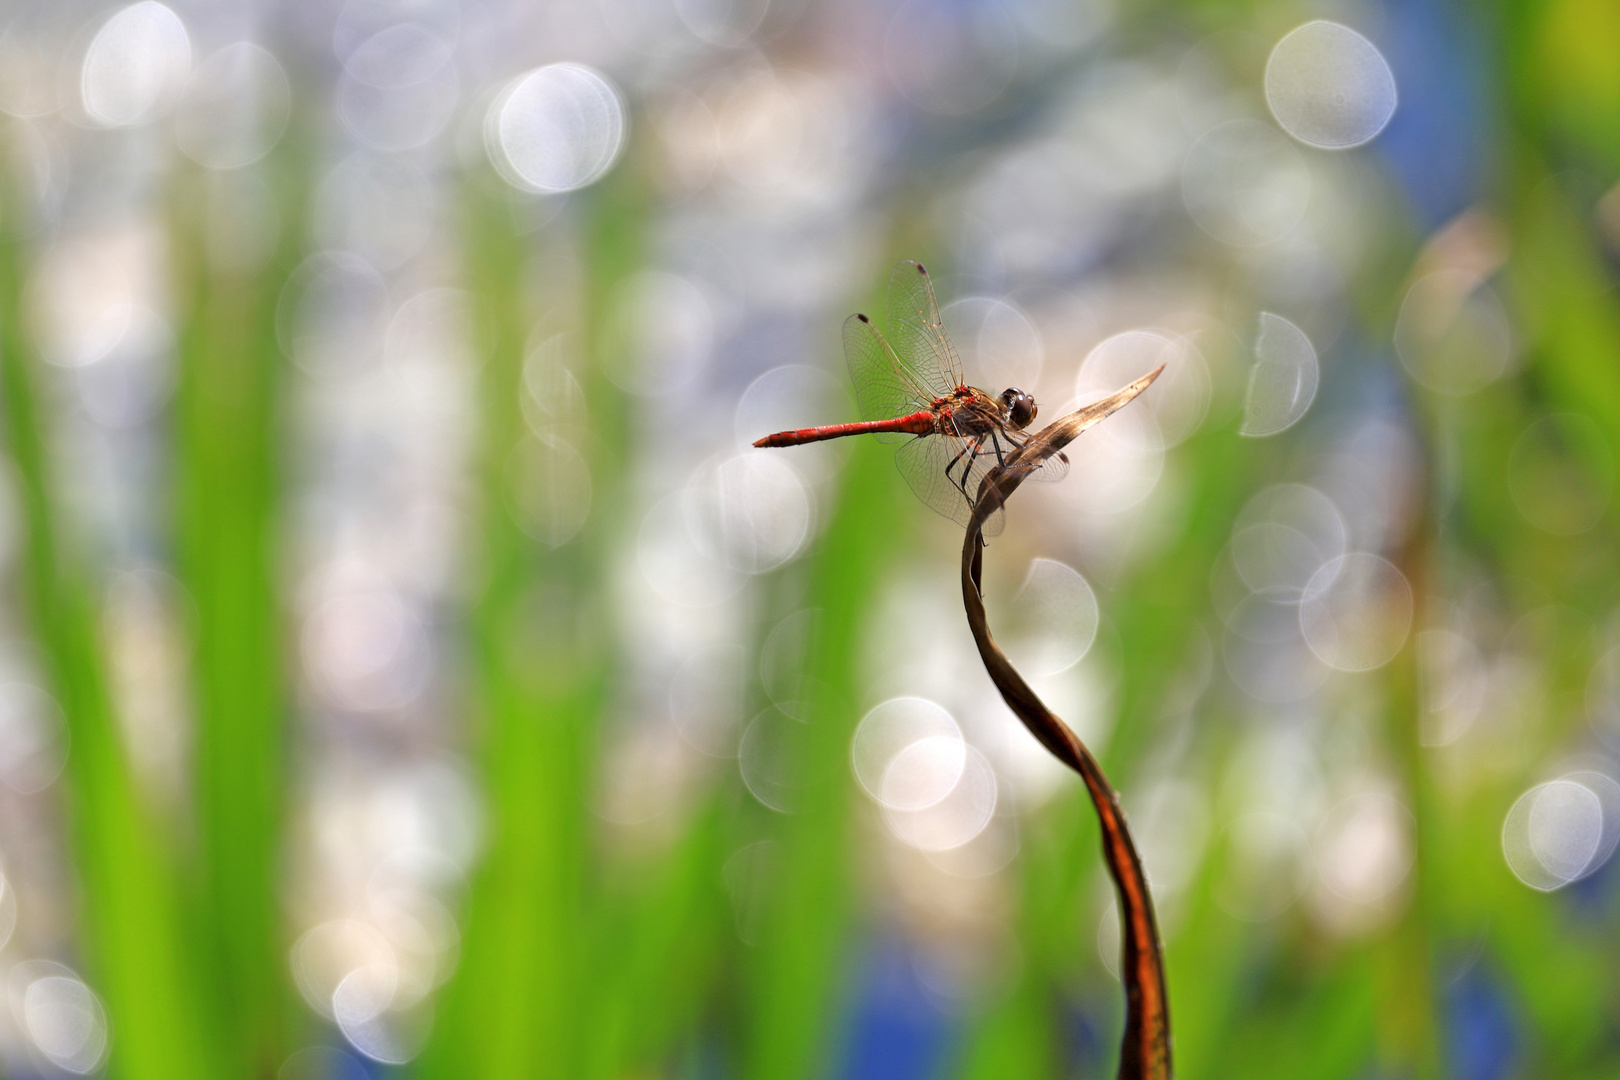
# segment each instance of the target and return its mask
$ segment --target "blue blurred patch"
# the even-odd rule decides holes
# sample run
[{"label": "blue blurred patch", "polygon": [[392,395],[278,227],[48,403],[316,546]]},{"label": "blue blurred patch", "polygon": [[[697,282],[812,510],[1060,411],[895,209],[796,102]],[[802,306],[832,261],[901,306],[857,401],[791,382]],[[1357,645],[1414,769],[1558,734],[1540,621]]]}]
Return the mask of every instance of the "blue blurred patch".
[{"label": "blue blurred patch", "polygon": [[1599,925],[1609,918],[1620,890],[1620,859],[1610,856],[1597,871],[1575,881],[1560,891],[1572,914],[1583,921]]},{"label": "blue blurred patch", "polygon": [[1483,193],[1489,127],[1486,40],[1475,16],[1444,0],[1398,0],[1387,7],[1388,23],[1378,42],[1397,80],[1398,106],[1388,126],[1373,143],[1405,191],[1422,228],[1430,231],[1477,201]]},{"label": "blue blurred patch", "polygon": [[842,1057],[831,1074],[841,1080],[926,1080],[939,1074],[954,1035],[952,1020],[931,1001],[917,973],[911,948],[897,937],[879,938],[864,956],[847,1024]]},{"label": "blue blurred patch", "polygon": [[1103,1002],[1083,1002],[1071,1001],[1064,1008],[1062,1023],[1065,1075],[1076,1077],[1103,1077],[1116,1052],[1105,1031],[1111,1031],[1109,1005]]},{"label": "blue blurred patch", "polygon": [[1505,986],[1484,958],[1470,965],[1444,989],[1442,999],[1444,1034],[1450,1074],[1456,1080],[1504,1080],[1515,1073],[1521,1048],[1519,1027]]}]

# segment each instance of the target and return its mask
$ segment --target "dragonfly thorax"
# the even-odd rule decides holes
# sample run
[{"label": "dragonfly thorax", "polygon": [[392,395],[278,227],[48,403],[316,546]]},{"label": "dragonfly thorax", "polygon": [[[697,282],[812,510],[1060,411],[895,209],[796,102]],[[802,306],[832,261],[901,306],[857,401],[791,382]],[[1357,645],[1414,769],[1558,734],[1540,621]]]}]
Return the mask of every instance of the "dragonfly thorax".
[{"label": "dragonfly thorax", "polygon": [[1005,418],[1008,426],[1016,430],[1023,430],[1033,421],[1038,411],[1038,407],[1031,395],[1015,387],[1009,387],[1003,391],[1000,397],[1005,410]]}]

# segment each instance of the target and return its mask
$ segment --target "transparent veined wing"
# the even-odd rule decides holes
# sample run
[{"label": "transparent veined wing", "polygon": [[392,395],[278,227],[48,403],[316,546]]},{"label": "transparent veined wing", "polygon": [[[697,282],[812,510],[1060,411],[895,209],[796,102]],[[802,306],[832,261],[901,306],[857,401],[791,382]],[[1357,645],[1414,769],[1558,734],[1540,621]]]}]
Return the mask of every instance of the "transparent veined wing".
[{"label": "transparent veined wing", "polygon": [[[1013,449],[1012,444],[986,436],[968,437],[935,434],[924,436],[907,436],[907,441],[896,453],[896,465],[910,488],[931,509],[965,527],[968,523],[983,480]],[[1025,480],[1054,481],[1062,479],[1069,470],[1069,457],[1060,452],[1031,467],[1025,467]],[[984,535],[993,537],[1002,532],[1005,514],[998,510],[987,518],[982,530]]]},{"label": "transparent veined wing", "polygon": [[[890,344],[865,315],[856,314],[849,317],[844,324],[843,337],[846,356],[861,418],[870,421],[896,418],[930,408],[932,396],[901,364]],[[894,442],[913,437],[902,433],[880,433],[874,436],[881,442]]]},{"label": "transparent veined wing", "polygon": [[1070,465],[1070,460],[1065,452],[1060,451],[1047,459],[1032,470],[1027,479],[1042,482],[1053,482],[1061,480],[1067,475]]},{"label": "transparent veined wing", "polygon": [[965,383],[960,361],[944,329],[929,275],[922,264],[910,260],[899,262],[891,275],[888,299],[888,335],[901,366],[913,374],[915,381],[936,397],[944,397]]},{"label": "transparent veined wing", "polygon": [[[887,337],[864,315],[851,316],[844,324],[845,351],[862,419],[889,419],[935,408],[941,402],[952,401],[939,422],[950,426],[950,416],[978,418],[955,431],[926,434],[879,433],[879,441],[901,443],[895,463],[915,495],[933,510],[963,526],[971,519],[973,503],[985,476],[1025,437],[1004,427],[998,402],[979,391],[957,393],[965,384],[960,362],[945,332],[929,276],[922,264],[903,260],[890,275]],[[1040,464],[1028,479],[1057,480],[1067,472],[1069,459],[1060,453]],[[1002,531],[1004,516],[998,509],[983,525],[984,535],[993,536]]]},{"label": "transparent veined wing", "polygon": [[[896,466],[916,496],[934,511],[965,528],[972,514],[972,497],[976,497],[983,477],[995,463],[994,455],[980,449],[976,440],[937,435],[908,436],[908,441],[895,452]],[[1003,515],[998,511],[985,525],[983,531],[986,535],[996,535],[1001,531]]]}]

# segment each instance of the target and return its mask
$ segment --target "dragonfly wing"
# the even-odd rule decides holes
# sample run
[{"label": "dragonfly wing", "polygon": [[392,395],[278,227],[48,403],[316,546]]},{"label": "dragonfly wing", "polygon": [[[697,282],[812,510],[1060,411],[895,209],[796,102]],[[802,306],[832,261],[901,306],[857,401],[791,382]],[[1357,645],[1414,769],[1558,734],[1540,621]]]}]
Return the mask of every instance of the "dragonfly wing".
[{"label": "dragonfly wing", "polygon": [[1063,479],[1068,473],[1070,466],[1070,462],[1066,453],[1059,451],[1032,470],[1027,479],[1042,482],[1054,482]]},{"label": "dragonfly wing", "polygon": [[957,387],[965,384],[960,361],[944,330],[930,278],[923,266],[915,261],[901,261],[891,275],[888,300],[888,331],[900,364],[913,374],[914,380],[937,397],[947,397]]},{"label": "dragonfly wing", "polygon": [[[996,464],[993,452],[977,448],[976,440],[936,435],[910,436],[894,455],[897,467],[916,496],[936,512],[965,528],[972,516],[972,498],[976,497],[984,476]],[[1004,516],[999,509],[986,521],[982,531],[989,537],[1001,533]]]},{"label": "dragonfly wing", "polygon": [[[866,421],[890,419],[908,415],[930,406],[931,398],[902,365],[889,343],[865,315],[852,315],[845,321],[843,335],[846,356],[861,418]],[[881,433],[874,436],[881,442],[895,442],[914,437],[903,433]]]}]

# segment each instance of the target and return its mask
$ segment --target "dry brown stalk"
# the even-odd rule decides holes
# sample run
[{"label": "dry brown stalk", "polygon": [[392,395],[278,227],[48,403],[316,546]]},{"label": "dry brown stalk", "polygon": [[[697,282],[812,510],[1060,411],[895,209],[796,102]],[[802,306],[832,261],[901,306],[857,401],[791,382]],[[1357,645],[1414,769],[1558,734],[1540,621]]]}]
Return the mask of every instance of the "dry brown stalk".
[{"label": "dry brown stalk", "polygon": [[985,667],[1007,704],[1048,751],[1081,776],[1099,819],[1105,858],[1116,888],[1122,923],[1122,979],[1126,992],[1126,1018],[1118,1075],[1121,1080],[1171,1080],[1171,1039],[1162,955],[1151,894],[1116,793],[1097,760],[1076,734],[1040,700],[994,641],[988,628],[981,590],[983,524],[1042,462],[1061,451],[1069,442],[1140,394],[1163,370],[1162,366],[1111,396],[1070,413],[1045,427],[985,477],[966,532],[962,558],[962,591],[967,618]]}]

